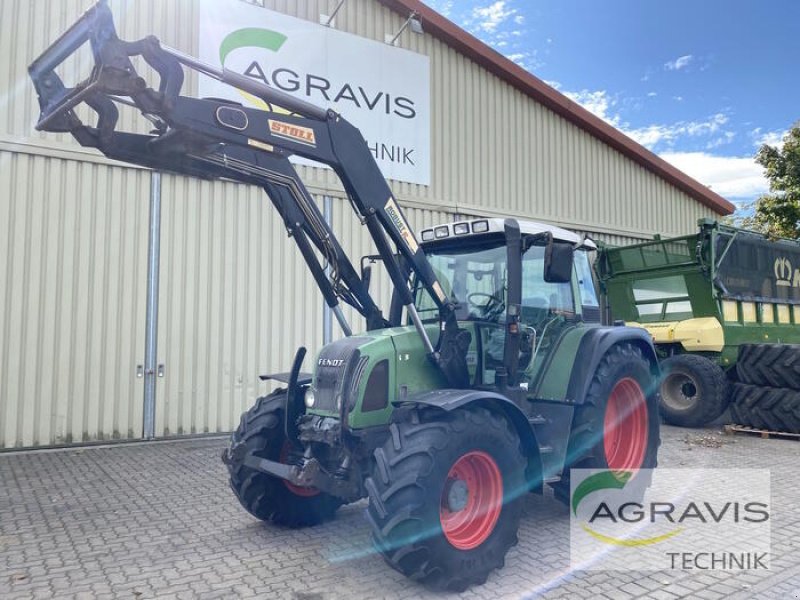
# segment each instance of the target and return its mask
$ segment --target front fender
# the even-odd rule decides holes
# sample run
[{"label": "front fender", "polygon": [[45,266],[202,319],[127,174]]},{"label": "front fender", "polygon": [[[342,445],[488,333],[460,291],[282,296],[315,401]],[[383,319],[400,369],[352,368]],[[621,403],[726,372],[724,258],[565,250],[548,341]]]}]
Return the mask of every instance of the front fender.
[{"label": "front fender", "polygon": [[643,356],[650,362],[652,375],[657,380],[660,376],[660,370],[650,334],[644,329],[633,327],[615,326],[613,327],[599,327],[588,330],[579,344],[577,356],[582,358],[574,363],[567,390],[567,398],[577,404],[582,404],[585,398],[595,372],[601,360],[612,346],[626,342],[632,343],[641,349]]},{"label": "front fender", "polygon": [[527,472],[528,480],[531,484],[531,491],[541,491],[542,487],[544,470],[536,435],[527,417],[517,405],[509,398],[496,392],[477,390],[449,389],[440,389],[412,394],[402,400],[395,401],[391,404],[401,409],[408,407],[428,407],[437,408],[447,412],[471,406],[481,406],[502,411],[514,427],[518,434],[525,454],[528,458],[529,464]]}]

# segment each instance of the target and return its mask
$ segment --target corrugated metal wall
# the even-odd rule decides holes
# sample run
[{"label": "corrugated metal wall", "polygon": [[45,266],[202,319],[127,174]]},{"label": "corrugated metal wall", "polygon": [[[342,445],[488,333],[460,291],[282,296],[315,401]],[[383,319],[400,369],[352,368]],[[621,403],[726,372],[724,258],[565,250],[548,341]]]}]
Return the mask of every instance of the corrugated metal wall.
[{"label": "corrugated metal wall", "polygon": [[135,375],[135,365],[144,346],[144,323],[147,231],[147,194],[150,173],[142,170],[104,167],[91,163],[0,151],[0,398],[0,447],[65,443],[114,438],[134,438],[142,435],[142,385]]},{"label": "corrugated metal wall", "polygon": [[[30,60],[93,3],[89,0],[1,0],[0,5],[0,232],[0,287],[0,448],[142,436],[142,379],[135,377],[135,366],[143,362],[149,172],[119,166],[78,145],[67,136],[34,132],[38,107],[25,70]],[[313,353],[321,343],[321,297],[261,190],[227,183],[205,183],[174,176],[164,176],[158,363],[165,364],[165,376],[158,380],[157,435],[230,430],[257,394],[270,388],[255,378],[261,372],[288,368],[294,349],[302,343]],[[432,116],[432,186],[392,184],[416,229],[463,214],[512,215],[535,218],[585,231],[613,243],[627,243],[655,233],[678,234],[694,228],[695,219],[712,213],[684,194],[429,36],[404,32],[398,45],[431,56]],[[197,55],[197,0],[111,0],[121,37],[131,39],[153,33],[172,46]],[[334,227],[355,255],[375,252],[365,232],[353,216],[331,171],[303,167],[302,174],[314,194],[334,196]],[[398,30],[405,19],[371,0],[348,0],[337,18],[337,28],[378,40]],[[266,7],[313,21],[334,8],[334,0],[265,0]],[[87,73],[90,58],[86,52],[64,67],[67,81]],[[387,302],[390,287],[379,275],[374,282],[380,298]],[[188,77],[188,94],[196,90],[196,77]],[[133,123],[133,113],[123,110],[123,123]]]}]

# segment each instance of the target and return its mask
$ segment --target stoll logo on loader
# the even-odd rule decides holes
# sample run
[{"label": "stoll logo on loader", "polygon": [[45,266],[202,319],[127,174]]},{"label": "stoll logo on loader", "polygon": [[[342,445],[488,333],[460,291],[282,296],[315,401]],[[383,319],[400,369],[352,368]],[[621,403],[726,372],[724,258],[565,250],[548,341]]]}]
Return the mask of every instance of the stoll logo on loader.
[{"label": "stoll logo on loader", "polygon": [[696,570],[752,570],[769,568],[770,517],[769,473],[764,471],[716,469],[663,469],[623,472],[574,469],[571,473],[572,489],[570,505],[571,560],[573,568],[596,570],[647,570],[651,569]]}]

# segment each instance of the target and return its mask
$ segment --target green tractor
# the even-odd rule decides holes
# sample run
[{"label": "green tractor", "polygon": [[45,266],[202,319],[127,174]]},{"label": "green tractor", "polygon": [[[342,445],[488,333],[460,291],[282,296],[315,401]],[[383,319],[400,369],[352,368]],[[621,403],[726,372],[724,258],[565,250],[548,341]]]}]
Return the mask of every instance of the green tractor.
[{"label": "green tractor", "polygon": [[[659,440],[654,356],[644,331],[623,327],[601,327],[588,254],[595,246],[568,231],[531,222],[499,219],[481,219],[441,225],[422,232],[422,248],[448,298],[454,303],[469,376],[465,386],[455,388],[428,355],[413,323],[364,332],[324,346],[314,361],[314,374],[293,372],[271,376],[290,385],[261,399],[243,417],[224,458],[230,470],[231,486],[244,507],[254,516],[288,526],[311,525],[330,518],[341,504],[369,496],[368,516],[376,546],[393,568],[435,587],[458,590],[484,581],[489,571],[502,566],[506,552],[515,543],[523,496],[548,484],[562,501],[569,498],[569,468],[574,467],[629,471],[655,467]],[[441,329],[438,305],[416,277],[410,283],[416,311],[427,334],[433,339]]]},{"label": "green tractor", "polygon": [[[659,442],[657,399],[658,362],[648,333],[636,327],[602,327],[589,259],[595,244],[563,229],[512,219],[474,219],[445,224],[421,232],[421,243],[412,231],[360,133],[340,115],[233,72],[208,65],[162,45],[153,37],[126,43],[117,38],[110,11],[101,1],[29,67],[42,108],[38,129],[70,132],[79,142],[117,160],[208,179],[224,178],[262,187],[298,247],[345,336],[319,350],[308,373],[302,371],[306,350],[300,347],[288,372],[263,376],[286,386],[260,399],[244,415],[222,457],[229,471],[231,488],[244,508],[258,519],[292,527],[314,525],[332,517],[340,505],[369,497],[368,517],[376,546],[391,567],[433,588],[459,590],[484,581],[516,542],[523,499],[528,492],[542,493],[548,485],[562,501],[569,497],[571,467],[597,468],[637,474],[656,465]],[[335,171],[375,247],[395,290],[386,316],[369,293],[370,267],[356,270],[290,162],[293,155],[327,164]],[[264,112],[221,99],[198,99],[180,95],[185,68],[213,77],[285,110]],[[66,89],[55,70],[66,57],[88,41],[97,64],[88,80]],[[117,102],[138,108],[155,128],[148,134],[117,131]],[[154,90],[135,71],[131,56],[140,56],[161,78]],[[354,334],[340,307],[343,301],[364,317],[366,333]],[[99,115],[95,126],[85,125],[73,110],[82,101]]]},{"label": "green tractor", "polygon": [[767,430],[800,433],[800,342],[800,269],[800,244],[795,240],[768,240],[764,235],[702,219],[695,234],[623,247],[600,248],[597,265],[602,295],[612,319],[623,319],[628,325],[642,327],[652,336],[661,364],[663,379],[660,386],[661,412],[667,423],[698,428],[714,421],[730,406],[731,418],[738,424]]}]

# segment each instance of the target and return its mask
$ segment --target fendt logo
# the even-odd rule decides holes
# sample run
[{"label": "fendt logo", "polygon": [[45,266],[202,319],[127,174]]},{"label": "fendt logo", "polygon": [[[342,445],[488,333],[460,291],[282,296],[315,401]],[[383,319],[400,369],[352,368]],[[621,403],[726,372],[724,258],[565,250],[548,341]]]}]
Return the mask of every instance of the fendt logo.
[{"label": "fendt logo", "polygon": [[791,287],[800,288],[800,269],[793,270],[791,262],[785,257],[780,257],[775,260],[774,267],[774,274],[777,281],[777,285],[781,287]]},{"label": "fendt logo", "polygon": [[318,358],[318,366],[333,367],[337,368],[342,366],[344,363],[344,359],[338,359]]}]

